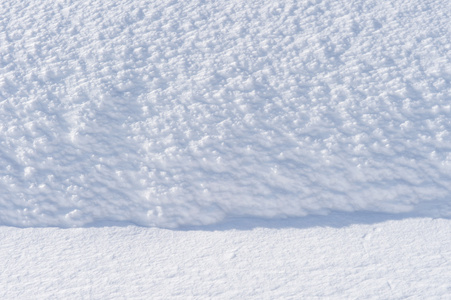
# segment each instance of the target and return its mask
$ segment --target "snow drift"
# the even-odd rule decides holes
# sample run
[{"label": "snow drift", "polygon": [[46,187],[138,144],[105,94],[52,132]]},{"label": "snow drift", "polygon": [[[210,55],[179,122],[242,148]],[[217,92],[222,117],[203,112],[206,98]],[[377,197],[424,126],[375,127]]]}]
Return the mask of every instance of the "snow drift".
[{"label": "snow drift", "polygon": [[395,7],[388,1],[251,1],[67,1],[2,1],[0,9],[0,224],[19,226],[81,226],[107,221],[131,222],[147,226],[171,227],[215,223],[229,216],[250,216],[272,218],[326,213],[332,210],[359,211],[406,212],[421,204],[439,201],[446,203],[451,198],[451,37],[449,27],[450,5],[445,1],[402,1]]}]

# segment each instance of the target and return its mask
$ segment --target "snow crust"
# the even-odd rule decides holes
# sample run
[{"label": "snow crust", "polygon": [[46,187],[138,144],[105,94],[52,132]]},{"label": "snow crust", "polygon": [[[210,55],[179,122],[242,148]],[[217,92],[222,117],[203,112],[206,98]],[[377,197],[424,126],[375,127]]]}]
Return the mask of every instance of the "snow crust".
[{"label": "snow crust", "polygon": [[84,226],[108,221],[127,222],[147,226],[172,227],[215,223],[232,216],[275,218],[327,213],[331,211],[377,211],[395,213],[421,209],[439,216],[451,216],[451,63],[450,2],[441,0],[381,1],[372,0],[256,1],[80,1],[1,1],[0,10],[0,224],[18,226]]},{"label": "snow crust", "polygon": [[[396,220],[373,224],[355,224],[342,228],[318,226],[304,228],[292,227],[281,224],[283,228],[257,228],[246,230],[211,230],[187,231],[137,227],[73,228],[68,229],[52,228],[25,228],[0,227],[0,260],[2,264],[0,275],[0,299],[237,299],[448,299],[451,292],[451,220],[425,218]],[[299,220],[290,225],[303,225]]]}]

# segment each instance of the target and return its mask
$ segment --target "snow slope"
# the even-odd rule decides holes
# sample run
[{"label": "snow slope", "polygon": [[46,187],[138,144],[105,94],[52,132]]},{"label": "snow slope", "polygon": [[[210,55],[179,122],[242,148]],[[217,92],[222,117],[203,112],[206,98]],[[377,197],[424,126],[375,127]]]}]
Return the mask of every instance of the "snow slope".
[{"label": "snow slope", "polygon": [[1,1],[0,11],[0,224],[18,226],[82,226],[111,221],[162,227],[211,224],[233,216],[276,218],[342,211],[375,211],[396,213],[414,210],[430,216],[450,216],[451,178],[451,69],[450,2],[439,0],[346,1],[342,0],[288,1],[131,1],[30,1]]}]

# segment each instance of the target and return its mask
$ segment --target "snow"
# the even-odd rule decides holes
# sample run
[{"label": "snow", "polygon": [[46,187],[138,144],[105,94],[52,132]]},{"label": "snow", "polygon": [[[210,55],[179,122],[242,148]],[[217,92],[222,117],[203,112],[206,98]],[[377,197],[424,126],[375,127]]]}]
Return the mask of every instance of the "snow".
[{"label": "snow", "polygon": [[83,226],[104,221],[130,222],[146,226],[171,227],[217,223],[232,215],[277,218],[343,211],[374,211],[396,213],[414,210],[418,204],[433,202],[431,207],[444,206],[436,216],[450,216],[451,174],[450,103],[451,79],[449,14],[451,10],[448,1],[291,1],[276,3],[272,1],[120,1],[29,1],[21,3],[5,1],[1,4],[0,89],[0,190],[0,224],[17,226]]},{"label": "snow", "polygon": [[241,221],[241,229],[206,228],[192,231],[166,230],[157,228],[121,227],[60,229],[56,228],[0,228],[0,258],[3,266],[0,275],[0,298],[5,299],[223,299],[405,299],[447,299],[451,293],[451,240],[449,236],[451,221],[440,219],[414,219],[394,220],[373,224],[366,223],[342,227],[345,219],[336,217],[335,222],[319,222],[330,226],[313,226],[302,220],[270,224],[273,228],[252,227],[260,224]]},{"label": "snow", "polygon": [[70,298],[243,298],[448,298],[451,293],[451,54],[450,1],[433,0],[330,0],[274,1],[128,0],[122,1],[32,0],[0,1],[0,260],[4,266],[0,275],[0,299]]}]

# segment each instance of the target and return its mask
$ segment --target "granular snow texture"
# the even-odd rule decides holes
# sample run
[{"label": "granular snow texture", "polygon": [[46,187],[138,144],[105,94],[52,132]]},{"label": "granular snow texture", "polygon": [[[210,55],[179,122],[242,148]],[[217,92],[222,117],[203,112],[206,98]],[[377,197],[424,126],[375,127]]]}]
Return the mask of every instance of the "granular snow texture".
[{"label": "granular snow texture", "polygon": [[451,63],[450,2],[441,0],[402,0],[225,1],[106,1],[37,1],[1,1],[0,10],[0,224],[18,226],[84,226],[108,221],[129,222],[146,226],[172,227],[215,223],[232,216],[275,218],[342,211],[406,212],[421,208],[423,213],[430,211],[442,216],[451,214]]}]

